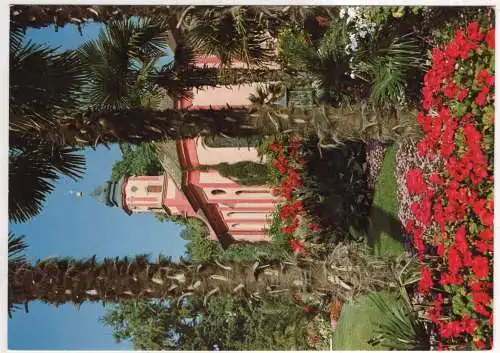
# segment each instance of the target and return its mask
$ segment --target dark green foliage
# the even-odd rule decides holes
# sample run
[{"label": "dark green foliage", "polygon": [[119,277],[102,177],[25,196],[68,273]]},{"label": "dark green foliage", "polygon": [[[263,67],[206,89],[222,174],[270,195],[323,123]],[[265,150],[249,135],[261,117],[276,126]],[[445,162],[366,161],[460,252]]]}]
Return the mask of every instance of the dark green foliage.
[{"label": "dark green foliage", "polygon": [[151,350],[213,350],[216,344],[220,350],[272,350],[276,349],[291,350],[307,349],[307,323],[309,318],[301,306],[290,300],[279,297],[265,297],[259,302],[249,302],[245,299],[231,296],[212,297],[204,307],[201,298],[190,296],[178,306],[168,300],[163,302],[155,301],[123,302],[111,307],[103,318],[103,323],[113,329],[113,335],[117,341],[130,340],[136,349]]},{"label": "dark green foliage", "polygon": [[370,210],[372,196],[367,183],[367,164],[364,144],[360,142],[347,142],[341,147],[334,149],[328,149],[323,152],[323,158],[319,154],[315,143],[309,142],[306,146],[306,162],[304,172],[304,206],[309,216],[324,230],[322,242],[331,246],[347,239],[359,239],[366,232],[368,225],[367,220]]},{"label": "dark green foliage", "polygon": [[268,39],[262,22],[257,18],[259,14],[254,7],[204,7],[200,6],[193,9],[191,15],[191,19],[187,33],[188,43],[198,52],[207,55],[215,55],[221,59],[221,68],[229,68],[234,60],[239,60],[248,64],[261,65],[269,61],[273,56],[272,50],[266,49],[265,44]]},{"label": "dark green foliage", "polygon": [[200,169],[215,169],[223,176],[243,185],[265,185],[267,181],[268,170],[265,164],[248,161],[242,161],[230,164],[225,162],[223,162],[216,165],[204,165],[200,166]]},{"label": "dark green foliage", "polygon": [[139,175],[161,175],[164,171],[162,166],[159,161],[153,146],[149,143],[143,143],[135,147],[128,145],[121,145],[122,159],[118,161],[113,165],[111,179],[113,181],[118,181],[122,176]]},{"label": "dark green foliage", "polygon": [[132,342],[134,349],[145,350],[175,350],[189,345],[195,332],[195,328],[197,312],[201,307],[198,301],[198,307],[189,303],[181,307],[169,302],[165,302],[154,300],[149,301],[124,301],[118,304],[112,305],[101,320],[103,324],[113,329],[113,336],[117,342],[130,340]]},{"label": "dark green foliage", "polygon": [[141,19],[137,20],[131,19],[112,22],[102,30],[96,40],[86,42],[78,50],[79,57],[85,67],[86,83],[82,92],[82,100],[84,105],[100,110],[126,109],[141,106],[158,106],[160,92],[151,79],[155,70],[154,65],[159,58],[165,55],[168,25],[164,19],[154,18]]},{"label": "dark green foliage", "polygon": [[279,297],[265,297],[258,303],[251,304],[245,300],[235,297],[217,297],[210,301],[206,314],[200,321],[201,341],[208,344],[205,349],[210,350],[214,344],[218,345],[220,350],[305,350],[310,349],[307,344],[307,331],[308,315],[304,312],[303,307],[290,300]]},{"label": "dark green foliage", "polygon": [[196,263],[200,263],[216,259],[221,262],[228,261],[254,261],[258,259],[275,260],[283,259],[287,254],[288,245],[286,248],[282,242],[274,242],[258,244],[232,244],[228,249],[224,250],[218,241],[209,240],[208,231],[204,223],[197,219],[192,218],[188,218],[181,236],[189,242],[186,245],[186,251],[191,262]]}]

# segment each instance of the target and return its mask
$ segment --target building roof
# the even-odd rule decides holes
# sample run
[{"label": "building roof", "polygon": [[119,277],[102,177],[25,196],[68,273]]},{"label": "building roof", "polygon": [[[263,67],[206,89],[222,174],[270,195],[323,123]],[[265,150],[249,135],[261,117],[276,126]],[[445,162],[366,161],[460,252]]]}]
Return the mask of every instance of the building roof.
[{"label": "building roof", "polygon": [[172,179],[176,185],[179,190],[182,190],[182,179],[183,171],[179,159],[177,147],[175,139],[169,141],[157,142],[153,143],[159,160],[165,171]]}]

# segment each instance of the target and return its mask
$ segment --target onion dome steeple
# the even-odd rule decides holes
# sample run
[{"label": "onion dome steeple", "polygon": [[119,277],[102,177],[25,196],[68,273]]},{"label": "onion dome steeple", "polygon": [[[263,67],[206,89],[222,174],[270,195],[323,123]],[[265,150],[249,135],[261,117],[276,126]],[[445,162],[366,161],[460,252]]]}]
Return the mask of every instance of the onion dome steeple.
[{"label": "onion dome steeple", "polygon": [[103,203],[107,206],[112,207],[118,207],[122,208],[122,187],[125,179],[123,176],[120,180],[116,181],[107,181],[102,185],[93,190],[90,195],[95,199]]}]

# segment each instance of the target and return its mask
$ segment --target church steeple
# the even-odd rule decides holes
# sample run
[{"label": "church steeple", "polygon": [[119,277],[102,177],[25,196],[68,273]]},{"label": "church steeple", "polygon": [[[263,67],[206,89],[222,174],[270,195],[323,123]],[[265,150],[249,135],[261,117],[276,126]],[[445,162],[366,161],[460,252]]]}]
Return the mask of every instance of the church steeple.
[{"label": "church steeple", "polygon": [[102,185],[93,190],[90,194],[93,198],[103,203],[107,206],[112,207],[118,207],[122,208],[122,188],[125,178],[122,177],[119,181],[107,181]]}]

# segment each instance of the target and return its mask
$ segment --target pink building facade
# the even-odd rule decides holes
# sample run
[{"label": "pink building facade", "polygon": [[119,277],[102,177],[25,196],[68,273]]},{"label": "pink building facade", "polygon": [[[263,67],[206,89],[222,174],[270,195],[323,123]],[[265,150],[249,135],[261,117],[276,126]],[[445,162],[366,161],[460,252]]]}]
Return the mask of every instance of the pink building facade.
[{"label": "pink building facade", "polygon": [[[211,239],[223,242],[265,242],[269,240],[267,233],[273,212],[279,199],[272,195],[270,187],[266,185],[251,186],[241,185],[231,179],[224,177],[216,170],[209,167],[224,162],[229,164],[244,161],[261,162],[256,149],[249,147],[209,147],[202,142],[202,138],[180,139],[175,144],[176,154],[174,158],[182,171],[182,178],[174,178],[166,166],[164,176],[132,176],[124,178],[116,183],[108,182],[93,194],[109,206],[119,206],[130,215],[135,213],[154,212],[167,213],[174,216],[191,217],[199,218],[207,225]],[[259,83],[239,86],[194,89],[192,100],[179,100],[175,104],[178,109],[199,109],[232,106],[247,106],[251,103],[248,98],[255,91]],[[199,65],[219,65],[217,57],[206,57],[199,60]]]}]

